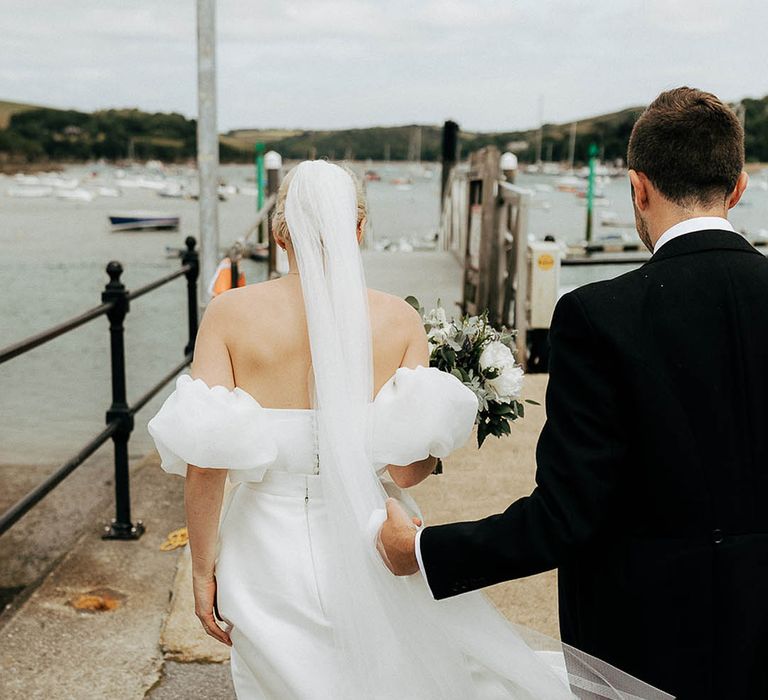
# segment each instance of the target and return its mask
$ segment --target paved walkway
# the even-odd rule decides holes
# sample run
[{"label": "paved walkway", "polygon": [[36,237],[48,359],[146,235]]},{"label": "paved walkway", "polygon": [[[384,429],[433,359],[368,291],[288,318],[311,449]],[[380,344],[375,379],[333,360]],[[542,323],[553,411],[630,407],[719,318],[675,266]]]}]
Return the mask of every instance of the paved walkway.
[{"label": "paved walkway", "polygon": [[[159,469],[157,455],[149,455],[131,472],[134,515],[144,521],[147,531],[139,541],[105,541],[100,538],[101,531],[98,519],[93,523],[0,632],[0,672],[3,700],[88,700],[92,699],[139,700],[159,680],[164,658],[158,642],[169,608],[169,599],[178,563],[178,552],[162,552],[159,547],[169,532],[183,524],[183,480],[171,478]],[[101,513],[101,520],[108,521],[112,514],[111,505]],[[102,489],[98,482],[91,487]]]},{"label": "paved walkway", "polygon": [[408,253],[365,251],[363,256],[368,286],[403,297],[414,295],[426,309],[434,307],[439,299],[449,314],[454,313],[461,298],[462,269],[453,254],[445,252],[416,252]]},{"label": "paved walkway", "polygon": [[[167,700],[204,697],[208,700],[230,700],[234,697],[229,676],[228,649],[204,635],[193,613],[188,550],[161,552],[159,547],[168,532],[183,525],[183,480],[161,472],[157,454],[150,454],[134,468],[132,480],[134,511],[147,525],[147,534],[137,542],[104,542],[94,523],[0,632],[0,673],[3,678],[3,697],[10,700],[104,698]],[[431,478],[413,490],[429,523],[476,518],[503,510],[512,500],[529,492],[533,484],[535,441],[544,419],[544,408],[529,406],[526,419],[514,425],[511,438],[500,440],[489,438],[479,453],[473,441],[446,460],[444,475]],[[428,308],[440,298],[448,310],[458,298],[462,271],[450,253],[387,253],[365,252],[368,285],[402,296],[413,294]],[[499,607],[513,620],[557,636],[555,577],[552,573],[494,587],[488,592]],[[542,400],[546,384],[546,376],[528,376],[525,397]],[[81,595],[95,595],[105,609],[95,612],[76,609]],[[103,507],[102,520],[111,517],[111,505]]]}]

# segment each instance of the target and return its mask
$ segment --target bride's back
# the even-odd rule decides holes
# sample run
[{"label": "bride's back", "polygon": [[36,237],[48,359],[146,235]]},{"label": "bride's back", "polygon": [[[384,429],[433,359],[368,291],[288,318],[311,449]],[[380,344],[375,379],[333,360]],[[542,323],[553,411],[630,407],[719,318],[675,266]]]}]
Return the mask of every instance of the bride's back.
[{"label": "bride's back", "polygon": [[[263,406],[271,408],[310,408],[310,383],[311,355],[299,275],[292,273],[280,279],[231,290],[214,300],[211,319],[206,312],[205,322],[209,320],[216,325],[215,331],[226,346],[232,367],[234,384],[255,397]],[[368,293],[372,339],[375,394],[401,365],[425,363],[426,339],[419,315],[403,299],[371,289]]]}]

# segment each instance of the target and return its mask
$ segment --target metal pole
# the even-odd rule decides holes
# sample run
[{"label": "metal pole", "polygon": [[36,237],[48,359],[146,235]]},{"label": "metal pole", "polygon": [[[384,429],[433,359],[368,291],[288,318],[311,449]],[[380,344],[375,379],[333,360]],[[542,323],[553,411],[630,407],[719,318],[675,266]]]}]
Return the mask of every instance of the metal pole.
[{"label": "metal pole", "polygon": [[198,253],[195,249],[196,241],[194,237],[189,236],[184,240],[187,248],[182,257],[182,265],[190,265],[190,269],[185,274],[187,285],[188,319],[188,342],[184,350],[185,356],[191,355],[194,351],[195,342],[198,328],[198,311],[197,282],[199,275],[199,257]]},{"label": "metal pole", "polygon": [[219,246],[218,207],[218,141],[216,111],[215,10],[215,0],[197,0],[198,60],[198,113],[197,136],[197,161],[199,176],[199,216],[202,259],[201,269],[203,281],[199,288],[201,306],[207,305],[207,284],[213,276],[218,264]]},{"label": "metal pole", "polygon": [[124,343],[124,320],[129,308],[128,291],[120,280],[123,269],[119,262],[111,260],[106,269],[110,279],[102,293],[102,303],[112,302],[113,306],[107,313],[110,323],[111,369],[112,387],[112,403],[106,414],[106,423],[117,422],[117,428],[113,435],[116,508],[116,517],[106,529],[101,538],[126,540],[137,539],[145,532],[142,522],[131,523],[128,446],[128,442],[134,423],[133,416],[127,403]]},{"label": "metal pole", "polygon": [[587,194],[587,209],[586,240],[588,244],[592,239],[593,217],[594,181],[595,177],[595,171],[596,159],[598,152],[598,148],[595,143],[591,143],[589,147],[589,172]]},{"label": "metal pole", "polygon": [[575,146],[576,138],[577,122],[573,122],[571,126],[569,145],[569,155],[568,160],[569,166],[569,171],[573,171],[575,156]]},{"label": "metal pole", "polygon": [[528,219],[531,197],[530,192],[520,192],[514,240],[515,252],[514,258],[516,267],[515,274],[514,324],[516,332],[516,359],[525,369],[527,365],[527,322],[528,300]]}]

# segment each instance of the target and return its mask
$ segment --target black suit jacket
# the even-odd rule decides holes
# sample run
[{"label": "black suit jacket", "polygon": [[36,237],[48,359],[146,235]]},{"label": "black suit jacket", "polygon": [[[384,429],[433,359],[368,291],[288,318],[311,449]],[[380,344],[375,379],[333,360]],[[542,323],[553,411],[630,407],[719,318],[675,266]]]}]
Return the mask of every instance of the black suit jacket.
[{"label": "black suit jacket", "polygon": [[425,573],[437,599],[558,567],[561,639],[681,698],[768,698],[768,261],[737,233],[709,230],[687,234],[665,244],[643,267],[610,281],[591,284],[566,295],[558,302],[550,330],[551,350],[546,422],[537,447],[537,486],[531,495],[512,504],[505,512],[479,521],[425,528],[420,543]]}]

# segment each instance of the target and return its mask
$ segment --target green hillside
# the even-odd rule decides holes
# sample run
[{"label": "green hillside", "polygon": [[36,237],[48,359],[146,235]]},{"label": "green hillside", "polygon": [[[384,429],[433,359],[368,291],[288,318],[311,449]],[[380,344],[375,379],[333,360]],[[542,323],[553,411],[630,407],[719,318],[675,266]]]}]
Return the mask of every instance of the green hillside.
[{"label": "green hillside", "polygon": [[14,114],[35,109],[39,109],[39,107],[37,106],[14,102],[0,100],[0,129],[6,129],[10,122],[11,118]]},{"label": "green hillside", "polygon": [[[113,161],[129,158],[162,160],[171,162],[194,159],[196,150],[196,122],[180,114],[149,113],[134,109],[104,110],[91,113],[38,107],[11,102],[0,102],[0,161],[20,163],[49,162],[73,162],[102,158]],[[405,125],[336,130],[244,129],[230,131],[220,136],[220,155],[222,162],[246,162],[252,160],[254,145],[259,141],[291,160],[312,157],[403,160],[416,157],[429,161],[439,160],[441,152],[441,125]],[[577,163],[585,163],[590,142],[597,144],[605,160],[624,158],[632,126],[643,107],[635,107],[578,121],[574,157]],[[502,150],[513,148],[524,163],[534,161],[537,153],[538,129],[501,132],[460,132],[461,151],[464,155],[485,145],[494,144]],[[745,99],[747,160],[768,162],[768,96],[760,99]],[[571,124],[546,124],[542,129],[542,158],[562,162],[568,158]]]}]

